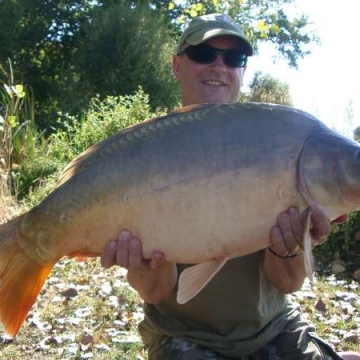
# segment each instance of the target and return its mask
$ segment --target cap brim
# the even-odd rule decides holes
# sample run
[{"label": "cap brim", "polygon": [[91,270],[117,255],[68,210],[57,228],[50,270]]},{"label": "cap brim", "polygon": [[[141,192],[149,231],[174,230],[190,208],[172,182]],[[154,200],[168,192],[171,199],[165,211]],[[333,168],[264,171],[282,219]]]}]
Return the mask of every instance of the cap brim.
[{"label": "cap brim", "polygon": [[241,40],[241,44],[245,47],[246,53],[246,55],[251,56],[253,55],[253,49],[251,44],[245,36],[242,36],[237,32],[226,29],[214,29],[208,30],[204,29],[206,30],[200,30],[195,32],[191,34],[186,38],[186,42],[191,45],[197,45],[201,43],[214,37],[220,36],[223,35],[229,35],[234,36]]}]

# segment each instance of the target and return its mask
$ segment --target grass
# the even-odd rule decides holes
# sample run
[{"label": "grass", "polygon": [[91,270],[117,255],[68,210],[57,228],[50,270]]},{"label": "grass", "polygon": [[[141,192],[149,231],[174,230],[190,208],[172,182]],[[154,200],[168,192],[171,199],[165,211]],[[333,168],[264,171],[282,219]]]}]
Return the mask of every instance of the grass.
[{"label": "grass", "polygon": [[92,259],[85,262],[78,262],[74,260],[64,259],[56,265],[48,279],[38,299],[16,338],[12,340],[3,337],[3,341],[0,345],[0,357],[8,359],[41,359],[45,357],[51,359],[85,358],[108,359],[146,359],[145,352],[137,332],[137,324],[143,316],[142,311],[141,300],[126,282],[124,270],[119,268],[110,269],[106,271],[102,269],[97,259]]},{"label": "grass", "polygon": [[333,274],[326,276],[318,276],[311,287],[309,283],[305,283],[302,290],[293,295],[301,305],[305,316],[315,324],[318,335],[328,341],[338,351],[352,350],[360,353],[360,333],[358,329],[360,328],[360,291],[358,282],[351,279],[349,275],[342,275],[337,277]]},{"label": "grass", "polygon": [[[143,316],[140,297],[129,286],[126,281],[126,271],[120,268],[104,270],[97,259],[92,259],[85,262],[63,259],[54,268],[29,316],[15,339],[11,340],[4,337],[0,347],[0,358],[13,359],[76,359],[90,358],[108,360],[130,360],[147,359],[146,353],[137,331],[137,325]],[[303,289],[293,295],[300,303],[306,317],[315,323],[319,335],[331,343],[338,350],[347,350],[360,351],[359,343],[353,337],[346,341],[346,336],[352,333],[356,334],[359,327],[360,309],[360,293],[358,284],[350,280],[339,280],[332,276],[327,277],[317,277],[312,287],[305,282]]]}]

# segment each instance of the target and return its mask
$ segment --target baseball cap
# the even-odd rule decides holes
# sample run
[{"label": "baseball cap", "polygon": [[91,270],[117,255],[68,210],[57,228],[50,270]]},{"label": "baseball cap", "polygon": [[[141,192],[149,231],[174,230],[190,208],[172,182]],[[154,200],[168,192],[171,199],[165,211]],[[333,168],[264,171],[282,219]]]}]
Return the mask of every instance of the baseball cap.
[{"label": "baseball cap", "polygon": [[227,14],[215,13],[197,17],[192,20],[182,34],[178,42],[176,49],[178,53],[185,42],[191,45],[197,45],[211,38],[223,35],[230,35],[238,37],[240,39],[246,53],[249,56],[253,55],[253,49],[252,45],[245,35],[243,31],[237,23]]}]

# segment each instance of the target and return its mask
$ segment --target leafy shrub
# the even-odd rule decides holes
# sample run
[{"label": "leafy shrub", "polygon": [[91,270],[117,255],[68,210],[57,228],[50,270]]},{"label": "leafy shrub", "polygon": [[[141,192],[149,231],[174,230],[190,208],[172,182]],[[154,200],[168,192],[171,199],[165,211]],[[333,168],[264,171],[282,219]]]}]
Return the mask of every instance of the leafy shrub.
[{"label": "leafy shrub", "polygon": [[102,102],[97,98],[92,99],[88,111],[78,120],[73,117],[64,117],[62,122],[63,130],[59,130],[50,137],[50,148],[52,155],[61,160],[69,161],[86,149],[90,146],[100,141],[129,126],[140,122],[150,117],[155,116],[150,110],[149,99],[148,95],[140,88],[135,95],[117,96],[107,96]]},{"label": "leafy shrub", "polygon": [[350,214],[348,222],[338,225],[334,225],[333,229],[325,243],[315,248],[314,251],[315,256],[322,261],[326,270],[326,265],[330,265],[332,260],[340,258],[346,265],[347,270],[351,272],[360,268],[360,212],[354,212]]},{"label": "leafy shrub", "polygon": [[80,119],[61,114],[61,128],[47,139],[39,138],[36,152],[32,151],[31,156],[25,157],[14,175],[18,191],[18,199],[22,199],[26,196],[30,205],[34,205],[43,199],[53,187],[53,185],[61,170],[66,164],[90,146],[112,135],[122,129],[153,116],[162,115],[151,113],[148,95],[140,88],[136,94],[124,96],[108,96],[102,101],[95,97],[91,102],[88,110]]},{"label": "leafy shrub", "polygon": [[[63,167],[64,163],[60,162],[58,159],[50,157],[41,149],[34,156],[25,158],[20,165],[19,170],[14,174],[17,191],[17,199],[21,200],[42,188],[48,188],[49,183],[51,178],[59,174],[59,169]],[[51,181],[52,184],[55,181]],[[32,204],[35,201],[31,201]]]}]

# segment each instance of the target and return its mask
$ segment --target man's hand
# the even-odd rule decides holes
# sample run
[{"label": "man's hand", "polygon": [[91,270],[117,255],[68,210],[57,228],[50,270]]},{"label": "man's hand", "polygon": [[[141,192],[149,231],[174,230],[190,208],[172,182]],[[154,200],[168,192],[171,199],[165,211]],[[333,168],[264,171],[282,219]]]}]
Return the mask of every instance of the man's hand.
[{"label": "man's hand", "polygon": [[[303,247],[304,226],[303,224],[304,220],[301,216],[296,208],[290,208],[289,210],[283,213],[278,216],[278,224],[271,229],[270,236],[272,245],[270,247],[274,252],[281,256],[287,256],[296,254],[302,251]],[[310,233],[312,240],[312,245],[315,246],[323,243],[328,236],[331,230],[331,224],[328,218],[322,212],[311,212],[311,222]],[[343,222],[347,220],[347,216],[342,216],[332,222],[337,223]],[[304,214],[305,217],[308,214]]]},{"label": "man's hand", "polygon": [[142,248],[140,240],[134,236],[127,230],[120,231],[119,240],[112,240],[107,243],[101,257],[101,264],[104,268],[108,268],[114,265],[118,265],[132,271],[143,272],[156,269],[165,259],[163,253],[159,252],[154,252],[150,260],[144,260],[142,253]]},{"label": "man's hand", "polygon": [[112,240],[108,242],[101,256],[101,263],[103,267],[108,268],[114,265],[118,265],[128,269],[128,280],[130,284],[146,302],[153,303],[157,303],[171,295],[176,285],[178,276],[177,271],[176,264],[166,261],[163,253],[158,251],[153,252],[149,260],[143,258],[142,248],[140,239],[134,236],[127,230],[120,231],[119,240]]},{"label": "man's hand", "polygon": [[[303,219],[296,208],[291,208],[279,215],[277,221],[277,225],[271,229],[270,234],[271,245],[265,255],[264,265],[266,274],[271,283],[282,293],[290,293],[296,291],[301,288],[306,275],[305,270],[303,246],[305,226],[305,218],[310,214],[307,212],[303,213]],[[311,213],[310,224],[310,233],[312,240],[312,245],[314,246],[324,242],[329,234],[331,229],[331,225],[326,215],[319,211]]]}]

